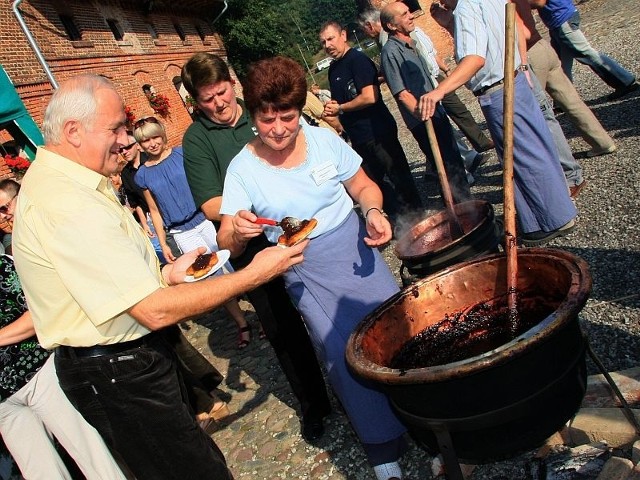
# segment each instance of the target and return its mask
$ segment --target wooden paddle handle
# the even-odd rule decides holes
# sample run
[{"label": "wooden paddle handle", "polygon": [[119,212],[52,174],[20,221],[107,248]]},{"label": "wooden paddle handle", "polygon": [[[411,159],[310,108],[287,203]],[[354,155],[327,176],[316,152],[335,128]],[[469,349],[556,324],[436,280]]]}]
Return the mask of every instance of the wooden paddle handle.
[{"label": "wooden paddle handle", "polygon": [[503,121],[504,143],[503,166],[504,197],[505,243],[507,266],[507,281],[508,303],[510,310],[517,311],[517,277],[518,273],[517,254],[516,219],[514,188],[514,169],[513,160],[514,140],[513,136],[514,130],[513,120],[514,116],[514,79],[515,65],[514,61],[515,51],[515,19],[516,5],[508,2],[505,6],[506,11],[505,20],[505,54],[504,77]]},{"label": "wooden paddle handle", "polygon": [[452,237],[454,240],[461,237],[464,233],[455,212],[454,204],[452,194],[438,142],[431,119],[428,119],[425,124],[429,141],[433,155],[440,184],[444,203],[449,217]]}]

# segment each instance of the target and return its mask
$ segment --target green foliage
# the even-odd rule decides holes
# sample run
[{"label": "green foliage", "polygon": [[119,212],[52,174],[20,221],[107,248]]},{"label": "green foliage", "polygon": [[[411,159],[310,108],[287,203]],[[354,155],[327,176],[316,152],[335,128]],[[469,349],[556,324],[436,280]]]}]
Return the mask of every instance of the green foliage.
[{"label": "green foliage", "polygon": [[324,57],[318,38],[319,27],[327,20],[336,20],[344,24],[354,21],[357,14],[355,0],[230,0],[228,10],[217,23],[228,51],[229,61],[240,78],[244,76],[249,64],[260,59],[278,55],[284,55],[293,58],[305,66],[315,69],[315,62]]}]

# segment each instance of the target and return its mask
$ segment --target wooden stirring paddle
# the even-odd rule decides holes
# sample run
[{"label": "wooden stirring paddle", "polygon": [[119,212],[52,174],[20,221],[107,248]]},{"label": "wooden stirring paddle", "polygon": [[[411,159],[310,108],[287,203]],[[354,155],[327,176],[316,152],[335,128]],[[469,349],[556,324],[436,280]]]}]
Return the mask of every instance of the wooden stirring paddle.
[{"label": "wooden stirring paddle", "polygon": [[514,62],[515,46],[515,17],[516,7],[514,3],[505,4],[506,11],[505,26],[505,56],[504,79],[503,116],[504,146],[503,163],[505,239],[505,244],[507,267],[507,289],[509,316],[512,331],[515,333],[518,321],[517,298],[517,279],[518,273],[514,186],[513,176],[514,172],[513,161],[513,153],[514,141],[513,137],[514,99],[515,66]]},{"label": "wooden stirring paddle", "polygon": [[452,240],[462,237],[464,232],[455,211],[453,199],[450,187],[435,132],[431,119],[428,119],[425,124],[431,148],[435,162],[444,202],[448,215]]}]

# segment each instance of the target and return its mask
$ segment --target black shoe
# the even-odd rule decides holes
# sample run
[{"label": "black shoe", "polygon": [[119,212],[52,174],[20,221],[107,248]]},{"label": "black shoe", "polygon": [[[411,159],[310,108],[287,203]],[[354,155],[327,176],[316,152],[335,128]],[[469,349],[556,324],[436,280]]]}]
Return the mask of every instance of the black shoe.
[{"label": "black shoe", "polygon": [[318,440],[324,435],[325,431],[323,422],[323,418],[313,417],[302,418],[301,427],[301,434],[305,441],[309,443],[312,443]]},{"label": "black shoe", "polygon": [[576,223],[574,219],[558,229],[547,232],[541,230],[529,233],[521,234],[522,244],[529,247],[533,247],[542,245],[554,239],[571,233],[575,229]]},{"label": "black shoe", "polygon": [[475,174],[476,170],[487,162],[489,156],[481,153],[478,153],[474,158],[474,159],[468,170],[471,174]]},{"label": "black shoe", "polygon": [[635,79],[632,83],[624,87],[617,89],[606,98],[610,101],[615,100],[639,89],[640,85]]},{"label": "black shoe", "polygon": [[495,149],[495,145],[493,141],[491,140],[489,140],[489,142],[479,148],[478,148],[475,150],[479,153],[483,153],[493,149]]}]

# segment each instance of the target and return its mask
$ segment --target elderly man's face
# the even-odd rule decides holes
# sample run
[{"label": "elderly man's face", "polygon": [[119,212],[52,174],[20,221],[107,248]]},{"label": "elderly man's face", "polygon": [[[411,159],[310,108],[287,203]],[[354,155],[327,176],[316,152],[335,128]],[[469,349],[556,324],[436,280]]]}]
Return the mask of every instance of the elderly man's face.
[{"label": "elderly man's face", "polygon": [[320,38],[321,44],[327,54],[335,59],[341,58],[348,49],[348,45],[345,30],[339,30],[331,25],[320,33]]},{"label": "elderly man's face", "polygon": [[399,32],[403,34],[408,35],[416,28],[414,23],[413,16],[410,12],[408,7],[404,3],[400,2],[395,3],[391,4],[386,8],[392,8],[393,18],[393,27]]},{"label": "elderly man's face", "polygon": [[363,23],[362,27],[366,35],[370,37],[371,38],[377,39],[379,35],[382,28],[380,24],[369,21],[367,21]]},{"label": "elderly man's face", "polygon": [[93,124],[89,126],[81,126],[79,132],[80,145],[78,149],[79,159],[85,166],[107,177],[119,170],[120,166],[120,148],[129,144],[125,124],[126,119],[122,99],[115,90],[108,88],[101,88],[96,91],[96,115]]}]

